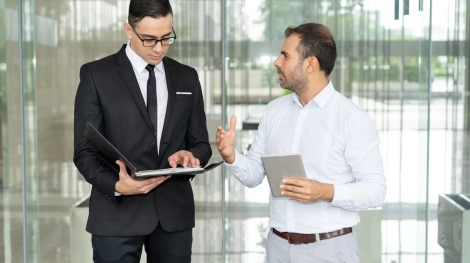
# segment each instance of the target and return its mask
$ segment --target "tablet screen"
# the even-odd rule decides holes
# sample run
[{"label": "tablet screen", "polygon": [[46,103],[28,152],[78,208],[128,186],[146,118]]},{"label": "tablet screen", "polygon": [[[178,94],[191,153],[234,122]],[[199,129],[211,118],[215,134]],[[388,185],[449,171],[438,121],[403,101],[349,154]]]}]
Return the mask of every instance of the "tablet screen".
[{"label": "tablet screen", "polygon": [[262,161],[271,190],[273,197],[285,197],[281,193],[280,185],[283,178],[290,178],[307,179],[301,156],[298,154],[287,154],[285,155],[267,155],[261,157]]}]

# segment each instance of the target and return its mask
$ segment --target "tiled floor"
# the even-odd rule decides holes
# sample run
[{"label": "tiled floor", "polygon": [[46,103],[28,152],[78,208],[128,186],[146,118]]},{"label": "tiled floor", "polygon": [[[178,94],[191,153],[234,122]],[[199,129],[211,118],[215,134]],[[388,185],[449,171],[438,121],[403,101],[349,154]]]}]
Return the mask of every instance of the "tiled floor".
[{"label": "tiled floor", "polygon": [[[39,212],[35,206],[28,207],[28,241],[30,245],[29,262],[56,263],[70,263],[71,225],[71,208],[76,202],[89,193],[90,187],[76,171],[72,163],[47,164],[40,176],[36,200],[29,200],[32,204],[39,203]],[[265,240],[268,231],[269,215],[268,200],[269,188],[266,182],[253,189],[244,187],[228,173],[225,183],[225,193],[227,217],[225,221],[226,247],[226,262],[235,263],[265,263]],[[387,176],[389,189],[399,189],[402,184],[402,193],[389,191],[387,203],[383,206],[382,235],[382,263],[410,263],[423,262],[426,225],[424,219],[427,206],[413,201],[423,193],[416,193],[412,191],[420,188],[420,182],[407,177],[405,182],[398,176]],[[222,169],[218,168],[208,173],[196,177],[192,182],[196,205],[196,227],[193,233],[193,262],[225,262],[222,258],[223,237],[222,220]],[[0,237],[0,262],[11,263],[23,262],[23,224],[21,183],[16,183],[0,193]],[[443,262],[443,250],[437,243],[437,208],[435,203],[428,207],[429,216],[428,233],[428,262]],[[382,152],[388,161],[388,166],[394,166],[395,142],[400,135],[406,141],[418,140],[420,132],[412,131],[401,132],[390,131],[381,135],[387,151]],[[405,175],[413,170],[418,161],[414,159],[405,161],[402,171]],[[436,173],[440,171],[437,166],[431,173],[431,178],[439,178]],[[442,190],[430,189],[430,198],[437,194]],[[218,160],[218,154],[214,154],[214,162]],[[413,158],[413,154],[407,153],[408,158]],[[393,171],[394,167],[388,167],[388,171]],[[84,244],[88,246],[89,241],[85,239]]]},{"label": "tiled floor", "polygon": [[[71,236],[75,230],[71,230],[71,209],[79,200],[89,194],[90,186],[80,177],[72,163],[64,164],[45,165],[45,175],[41,178],[38,191],[38,200],[30,203],[39,205],[39,212],[34,205],[27,209],[28,240],[30,249],[28,256],[30,262],[55,263],[71,263]],[[236,187],[226,192],[226,199],[233,200],[227,208],[227,262],[264,262],[264,239],[268,223],[268,212],[267,197],[258,199],[265,202],[247,205],[244,201],[244,188],[232,178],[228,176],[228,181]],[[192,182],[193,189],[196,202],[196,227],[193,232],[193,262],[222,262],[222,169],[218,168],[210,172],[196,177]],[[23,242],[22,185],[16,184],[7,190],[0,192],[0,234],[0,262],[11,263],[23,262]],[[89,239],[83,241],[87,247]],[[219,161],[216,156],[211,162]]]}]

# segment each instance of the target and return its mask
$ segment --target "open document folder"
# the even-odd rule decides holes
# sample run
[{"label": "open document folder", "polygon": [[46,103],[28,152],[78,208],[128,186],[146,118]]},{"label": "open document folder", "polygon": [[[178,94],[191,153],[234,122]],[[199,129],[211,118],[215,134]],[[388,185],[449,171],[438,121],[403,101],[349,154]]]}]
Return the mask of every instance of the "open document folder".
[{"label": "open document folder", "polygon": [[126,166],[129,170],[131,176],[135,179],[143,179],[153,177],[169,175],[192,175],[197,174],[204,173],[213,169],[220,165],[220,164],[224,162],[214,163],[209,165],[204,168],[200,167],[182,167],[162,169],[154,170],[150,170],[140,171],[130,162],[94,127],[87,121],[84,136],[103,156],[113,162],[117,160],[121,160]]}]

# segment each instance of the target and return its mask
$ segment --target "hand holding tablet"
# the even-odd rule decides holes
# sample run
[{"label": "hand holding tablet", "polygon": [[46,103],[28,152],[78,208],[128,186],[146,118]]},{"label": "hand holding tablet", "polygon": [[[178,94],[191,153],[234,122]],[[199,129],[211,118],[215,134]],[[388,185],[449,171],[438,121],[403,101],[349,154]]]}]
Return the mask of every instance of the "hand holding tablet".
[{"label": "hand holding tablet", "polygon": [[262,156],[261,158],[271,190],[273,197],[284,197],[281,193],[280,185],[283,178],[307,179],[301,156],[298,154],[289,154],[285,155],[272,155]]}]

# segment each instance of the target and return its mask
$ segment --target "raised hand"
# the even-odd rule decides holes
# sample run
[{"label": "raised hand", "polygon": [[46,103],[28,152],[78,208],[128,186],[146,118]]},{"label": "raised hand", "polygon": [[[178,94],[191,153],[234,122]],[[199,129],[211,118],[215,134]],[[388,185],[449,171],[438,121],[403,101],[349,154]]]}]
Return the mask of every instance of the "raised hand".
[{"label": "raised hand", "polygon": [[119,181],[115,184],[115,191],[123,195],[146,194],[159,185],[169,178],[171,176],[163,176],[142,180],[133,180],[127,172],[125,165],[121,160],[116,161],[120,168],[119,177]]},{"label": "raised hand", "polygon": [[236,123],[237,121],[236,116],[232,115],[230,121],[230,126],[228,130],[224,130],[221,126],[218,126],[216,137],[216,141],[218,149],[223,159],[228,163],[233,163],[235,159],[235,152],[234,148],[236,135]]}]

